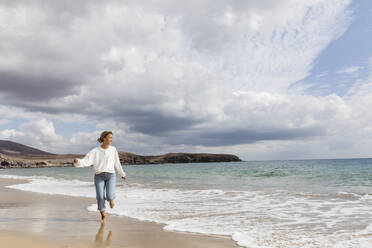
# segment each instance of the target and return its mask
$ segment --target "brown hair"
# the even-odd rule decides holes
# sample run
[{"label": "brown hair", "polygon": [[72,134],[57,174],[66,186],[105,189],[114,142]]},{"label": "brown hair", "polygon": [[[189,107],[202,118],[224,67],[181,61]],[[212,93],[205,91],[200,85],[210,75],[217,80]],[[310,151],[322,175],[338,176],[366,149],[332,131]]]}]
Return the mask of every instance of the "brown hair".
[{"label": "brown hair", "polygon": [[104,131],[100,134],[102,135],[96,140],[100,143],[103,143],[104,139],[104,137],[105,139],[107,135],[112,134],[113,134],[112,131]]}]

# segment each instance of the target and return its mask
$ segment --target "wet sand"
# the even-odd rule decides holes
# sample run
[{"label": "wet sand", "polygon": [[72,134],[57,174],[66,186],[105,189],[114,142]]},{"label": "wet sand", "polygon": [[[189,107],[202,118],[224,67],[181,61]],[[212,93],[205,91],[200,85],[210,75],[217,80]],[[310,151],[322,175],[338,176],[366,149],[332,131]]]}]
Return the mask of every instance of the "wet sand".
[{"label": "wet sand", "polygon": [[0,247],[30,247],[42,247],[76,248],[85,247],[125,247],[178,248],[206,248],[211,247],[216,248],[239,247],[229,236],[214,236],[164,231],[162,225],[151,222],[139,221],[131,218],[112,215],[108,215],[106,223],[103,227],[99,220],[99,212],[88,212],[87,207],[95,202],[96,199],[77,197],[48,195],[28,192],[8,188],[4,186],[26,182],[21,180],[7,179],[0,179]]}]

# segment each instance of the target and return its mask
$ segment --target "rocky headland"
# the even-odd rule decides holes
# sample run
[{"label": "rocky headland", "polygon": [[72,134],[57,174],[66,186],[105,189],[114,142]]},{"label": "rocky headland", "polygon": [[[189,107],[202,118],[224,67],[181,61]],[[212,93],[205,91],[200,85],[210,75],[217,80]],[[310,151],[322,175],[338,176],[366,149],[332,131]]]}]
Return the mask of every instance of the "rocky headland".
[{"label": "rocky headland", "polygon": [[[13,168],[32,168],[55,167],[69,167],[73,166],[73,158],[83,158],[85,154],[54,154],[39,150],[34,148],[10,141],[0,140],[0,169]],[[122,165],[151,164],[176,163],[196,163],[219,162],[237,162],[241,161],[239,157],[229,154],[219,154],[197,153],[170,153],[162,155],[146,156],[136,154],[122,151],[118,151],[120,160]]]}]

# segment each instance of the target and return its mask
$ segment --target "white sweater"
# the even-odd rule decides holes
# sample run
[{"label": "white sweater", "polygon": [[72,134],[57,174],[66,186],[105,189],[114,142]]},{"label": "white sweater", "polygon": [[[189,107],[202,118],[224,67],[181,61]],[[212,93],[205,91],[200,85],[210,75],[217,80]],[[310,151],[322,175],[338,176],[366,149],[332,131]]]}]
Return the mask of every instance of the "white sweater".
[{"label": "white sweater", "polygon": [[117,150],[114,146],[110,146],[106,149],[104,149],[100,146],[93,149],[87,153],[83,159],[78,159],[78,162],[73,166],[78,167],[88,167],[93,165],[95,174],[98,174],[104,172],[115,173],[114,166],[118,172],[122,177],[126,175],[121,166]]}]

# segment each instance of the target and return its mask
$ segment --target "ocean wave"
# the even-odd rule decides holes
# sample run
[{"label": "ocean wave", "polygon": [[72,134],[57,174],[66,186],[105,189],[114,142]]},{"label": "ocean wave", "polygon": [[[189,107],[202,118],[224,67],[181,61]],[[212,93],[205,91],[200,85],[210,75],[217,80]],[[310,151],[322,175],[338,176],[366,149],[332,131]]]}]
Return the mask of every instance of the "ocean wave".
[{"label": "ocean wave", "polygon": [[[370,206],[371,202],[367,196],[344,192],[336,194],[313,194],[309,193],[295,194],[285,190],[269,191],[258,190],[254,191],[239,191],[215,189],[193,190],[148,187],[138,184],[126,184],[117,188],[116,208],[106,210],[112,214],[120,215],[165,224],[164,230],[221,235],[228,235],[240,245],[246,247],[281,247],[285,248],[300,247],[314,248],[319,247],[359,247],[371,247],[365,244],[372,244],[372,234]],[[47,177],[33,176],[29,177],[19,176],[7,176],[1,175],[0,178],[27,179],[30,183],[8,186],[11,188],[47,194],[59,194],[63,195],[95,197],[93,182],[85,182],[77,180],[69,180]],[[87,207],[89,211],[98,211],[95,204]]]},{"label": "ocean wave", "polygon": [[254,177],[283,177],[287,176],[287,174],[281,171],[260,171],[258,172],[253,172],[255,173],[251,176]]}]

